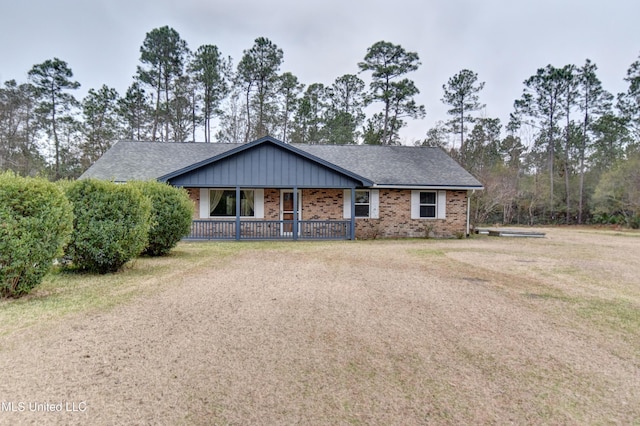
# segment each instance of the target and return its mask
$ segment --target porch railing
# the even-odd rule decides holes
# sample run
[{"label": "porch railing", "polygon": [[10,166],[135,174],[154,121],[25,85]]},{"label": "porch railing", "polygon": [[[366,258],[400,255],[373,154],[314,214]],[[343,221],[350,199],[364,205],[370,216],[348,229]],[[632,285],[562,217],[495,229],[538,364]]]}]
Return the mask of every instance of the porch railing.
[{"label": "porch railing", "polygon": [[298,220],[298,232],[294,234],[294,220],[240,220],[240,232],[236,233],[236,221],[224,220],[193,220],[190,233],[185,239],[190,240],[288,240],[296,239],[301,240],[332,240],[351,239],[351,220]]}]

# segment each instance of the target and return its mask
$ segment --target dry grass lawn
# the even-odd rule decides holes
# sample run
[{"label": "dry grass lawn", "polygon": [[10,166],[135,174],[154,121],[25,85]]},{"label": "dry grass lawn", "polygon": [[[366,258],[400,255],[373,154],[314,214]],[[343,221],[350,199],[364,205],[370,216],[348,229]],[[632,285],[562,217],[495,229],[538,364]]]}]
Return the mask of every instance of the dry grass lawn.
[{"label": "dry grass lawn", "polygon": [[285,243],[182,243],[169,259],[139,259],[123,272],[103,277],[53,273],[34,294],[23,300],[0,301],[0,424],[404,424],[640,424],[640,233],[553,227],[544,239],[477,237],[467,240],[433,240]]}]

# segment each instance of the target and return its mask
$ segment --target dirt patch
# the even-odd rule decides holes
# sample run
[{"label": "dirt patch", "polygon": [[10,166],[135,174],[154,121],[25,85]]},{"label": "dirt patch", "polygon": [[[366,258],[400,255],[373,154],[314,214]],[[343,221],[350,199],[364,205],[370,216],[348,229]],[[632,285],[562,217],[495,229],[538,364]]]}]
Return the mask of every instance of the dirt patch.
[{"label": "dirt patch", "polygon": [[0,424],[311,424],[540,423],[571,424],[611,422],[629,424],[640,420],[640,336],[630,316],[630,329],[600,316],[617,314],[591,302],[624,300],[624,312],[633,315],[640,305],[638,253],[640,238],[547,229],[547,239],[513,240],[486,237],[469,240],[385,241],[249,245],[224,262],[201,262],[178,276],[168,273],[151,280],[142,278],[139,285],[159,288],[112,308],[64,317],[0,337]]}]

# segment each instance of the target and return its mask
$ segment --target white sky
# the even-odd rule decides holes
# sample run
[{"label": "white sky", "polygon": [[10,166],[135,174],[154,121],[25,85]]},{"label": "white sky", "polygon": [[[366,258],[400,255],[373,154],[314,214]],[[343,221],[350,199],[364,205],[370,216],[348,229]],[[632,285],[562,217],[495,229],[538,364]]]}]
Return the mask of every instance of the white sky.
[{"label": "white sky", "polygon": [[406,143],[424,137],[427,130],[438,120],[447,120],[446,107],[442,103],[442,85],[464,67],[475,71],[486,84],[480,96],[486,105],[485,116],[500,118],[505,125],[514,100],[521,96],[524,80],[546,65],[562,66],[571,63],[581,66],[588,57],[598,66],[598,74],[606,89],[615,94],[627,90],[623,79],[630,64],[640,57],[640,1],[636,0],[345,0],[326,0],[319,2],[294,0],[0,0],[0,84],[11,79],[27,82],[27,73],[33,65],[57,57],[67,62],[82,87],[75,95],[80,100],[89,88],[98,88],[103,84],[113,87],[122,95],[130,84],[139,61],[139,49],[148,31],[166,25],[174,28],[194,51],[202,44],[216,44],[225,56],[232,56],[235,65],[257,37],[267,37],[285,51],[282,71],[290,71],[307,85],[317,82],[329,85],[340,75],[358,72],[357,63],[362,60],[368,47],[380,39],[401,45],[407,50],[418,52],[423,66],[410,76],[421,92],[417,100],[427,108],[427,118],[411,124],[400,132]]}]

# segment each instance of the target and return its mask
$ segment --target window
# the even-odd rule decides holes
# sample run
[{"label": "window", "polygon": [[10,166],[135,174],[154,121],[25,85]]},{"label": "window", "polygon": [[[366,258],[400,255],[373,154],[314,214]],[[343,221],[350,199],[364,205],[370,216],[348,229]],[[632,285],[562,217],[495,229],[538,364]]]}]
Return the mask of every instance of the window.
[{"label": "window", "polygon": [[[355,189],[353,195],[354,197],[353,204],[355,208],[354,218],[362,218],[379,219],[379,190],[375,189]],[[343,216],[346,220],[351,218],[352,198],[352,189],[346,189],[344,192],[344,207]]]},{"label": "window", "polygon": [[367,190],[355,190],[355,217],[361,217],[368,218],[370,215],[370,192]]},{"label": "window", "polygon": [[[227,190],[217,189],[215,190],[211,190],[209,196],[209,216],[214,217],[236,216],[236,190]],[[255,217],[255,194],[254,190],[240,190],[240,216],[245,217]]]},{"label": "window", "polygon": [[446,219],[447,195],[447,190],[411,190],[411,219],[424,219],[428,220],[437,219]]},{"label": "window", "polygon": [[422,191],[419,194],[419,218],[436,218],[436,214],[437,210],[436,205],[436,192],[428,191],[430,192]]}]

